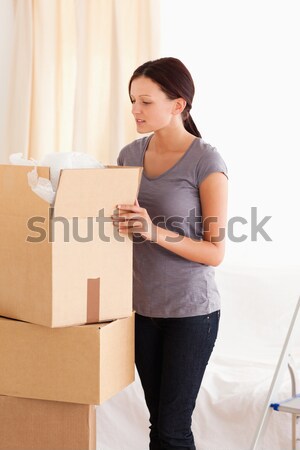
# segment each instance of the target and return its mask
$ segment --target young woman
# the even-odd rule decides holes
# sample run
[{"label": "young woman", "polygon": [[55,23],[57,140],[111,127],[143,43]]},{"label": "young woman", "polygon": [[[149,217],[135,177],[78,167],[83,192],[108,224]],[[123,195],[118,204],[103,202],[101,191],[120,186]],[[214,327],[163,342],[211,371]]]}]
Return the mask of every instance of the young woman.
[{"label": "young woman", "polygon": [[132,104],[132,111],[138,132],[147,135],[131,143],[122,149],[118,158],[118,165],[144,166],[138,198],[134,205],[118,205],[120,215],[112,217],[121,235],[133,234],[134,246],[134,309],[136,313],[136,365],[141,381],[150,415],[150,450],[196,450],[191,429],[191,419],[200,385],[217,336],[220,313],[220,297],[214,278],[214,267],[222,262],[224,256],[227,201],[227,167],[217,150],[203,140],[190,115],[194,93],[194,83],[188,70],[180,60],[170,57],[147,62],[136,69],[129,82],[129,93]]}]

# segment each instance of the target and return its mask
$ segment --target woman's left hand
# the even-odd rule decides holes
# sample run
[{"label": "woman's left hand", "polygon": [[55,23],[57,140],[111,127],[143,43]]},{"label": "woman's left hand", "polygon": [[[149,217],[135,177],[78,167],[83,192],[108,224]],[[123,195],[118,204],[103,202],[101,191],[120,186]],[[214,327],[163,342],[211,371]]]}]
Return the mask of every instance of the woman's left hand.
[{"label": "woman's left hand", "polygon": [[124,234],[131,235],[135,233],[138,233],[147,240],[153,240],[154,232],[155,227],[145,208],[140,207],[138,201],[136,200],[134,205],[118,205],[119,214],[111,216],[113,220],[113,225],[118,227],[120,234]]}]

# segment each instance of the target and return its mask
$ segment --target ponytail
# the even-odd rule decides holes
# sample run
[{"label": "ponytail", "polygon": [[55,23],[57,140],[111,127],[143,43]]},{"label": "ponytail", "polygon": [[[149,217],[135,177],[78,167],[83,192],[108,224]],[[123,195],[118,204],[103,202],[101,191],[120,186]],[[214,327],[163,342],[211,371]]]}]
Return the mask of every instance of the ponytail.
[{"label": "ponytail", "polygon": [[200,138],[202,137],[195,124],[190,114],[188,112],[186,119],[183,120],[184,128],[189,132],[195,136]]}]

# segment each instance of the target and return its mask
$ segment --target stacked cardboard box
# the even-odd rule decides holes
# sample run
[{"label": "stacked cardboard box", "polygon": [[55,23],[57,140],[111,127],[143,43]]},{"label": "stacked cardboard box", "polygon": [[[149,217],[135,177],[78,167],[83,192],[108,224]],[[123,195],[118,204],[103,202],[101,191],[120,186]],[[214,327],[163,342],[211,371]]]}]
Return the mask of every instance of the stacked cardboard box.
[{"label": "stacked cardboard box", "polygon": [[[2,413],[6,418],[0,430],[0,448],[14,449],[23,448],[27,438],[26,448],[43,450],[48,448],[43,439],[48,435],[56,435],[55,443],[50,442],[52,450],[79,448],[69,438],[68,427],[76,428],[85,444],[81,448],[92,449],[95,429],[85,424],[94,422],[92,405],[100,404],[134,381],[134,314],[132,310],[132,242],[128,237],[120,236],[112,224],[110,217],[118,203],[133,203],[137,196],[142,168],[136,167],[108,167],[104,169],[84,169],[62,170],[55,201],[52,207],[31,191],[27,181],[27,173],[31,168],[22,166],[0,165],[0,172],[0,360],[0,402]],[[39,176],[49,179],[49,168],[39,167]],[[28,407],[28,416],[19,428],[18,418]],[[64,433],[56,433],[57,423],[68,423]],[[53,421],[44,421],[41,417],[53,414]]]},{"label": "stacked cardboard box", "polygon": [[0,450],[96,450],[96,415],[95,406],[60,402],[44,401],[2,396],[0,396]]}]

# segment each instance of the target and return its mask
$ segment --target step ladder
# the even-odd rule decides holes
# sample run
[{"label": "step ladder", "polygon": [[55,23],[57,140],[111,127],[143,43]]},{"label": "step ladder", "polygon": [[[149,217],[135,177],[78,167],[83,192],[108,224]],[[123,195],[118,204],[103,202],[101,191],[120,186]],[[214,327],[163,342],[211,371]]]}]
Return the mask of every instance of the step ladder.
[{"label": "step ladder", "polygon": [[[290,324],[284,344],[281,352],[263,409],[258,426],[255,432],[253,440],[251,445],[250,450],[257,450],[259,449],[258,445],[265,432],[271,414],[275,411],[289,413],[292,415],[292,450],[297,450],[297,443],[300,443],[297,439],[297,423],[299,422],[300,412],[300,385],[299,378],[295,364],[289,352],[288,352],[290,345],[294,327],[300,307],[300,298],[299,296]],[[279,402],[276,399],[285,371],[288,368],[289,369],[292,387],[292,395],[289,399]]]}]

